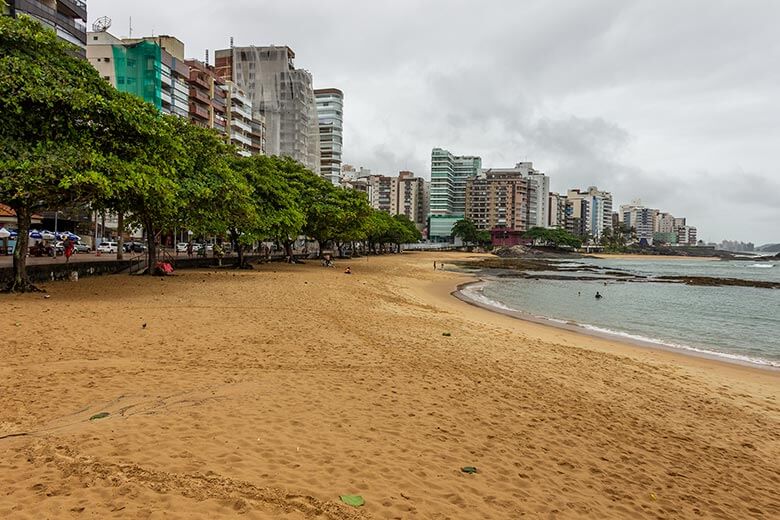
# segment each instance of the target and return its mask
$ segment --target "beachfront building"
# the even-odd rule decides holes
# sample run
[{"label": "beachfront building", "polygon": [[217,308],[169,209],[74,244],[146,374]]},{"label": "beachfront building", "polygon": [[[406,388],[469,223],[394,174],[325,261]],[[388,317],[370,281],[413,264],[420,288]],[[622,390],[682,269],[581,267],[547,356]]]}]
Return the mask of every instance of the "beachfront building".
[{"label": "beachfront building", "polygon": [[368,192],[369,203],[374,209],[391,214],[395,214],[397,209],[397,191],[398,187],[397,180],[389,176],[375,174],[365,177],[368,187],[367,194]]},{"label": "beachfront building", "polygon": [[490,231],[497,227],[510,231],[527,231],[532,217],[529,212],[530,200],[535,199],[533,191],[537,185],[516,169],[485,169],[480,175],[468,179],[466,186],[466,200],[465,217],[473,221],[476,227],[481,230]]},{"label": "beachfront building", "polygon": [[294,68],[295,53],[287,46],[270,46],[266,47],[247,46],[218,50],[215,55],[215,71],[222,79],[233,81],[251,100],[253,111],[264,117],[266,154],[288,156],[300,162],[314,172],[320,172],[320,147],[319,124],[311,74],[307,71]]},{"label": "beachfront building", "polygon": [[529,187],[528,191],[529,203],[529,216],[528,227],[542,227],[547,228],[551,227],[549,219],[549,208],[550,178],[540,171],[533,169],[532,163],[528,162],[526,163],[518,163],[517,167],[527,168],[527,176]]},{"label": "beachfront building", "polygon": [[184,44],[175,37],[165,36],[124,39],[117,38],[107,31],[103,30],[87,33],[86,58],[102,77],[120,91],[130,93],[152,104],[163,113],[186,118],[190,112],[190,102],[189,69],[184,60]]},{"label": "beachfront building", "polygon": [[[581,219],[581,222],[576,227],[582,232],[577,234],[582,237],[591,237],[596,241],[600,239],[606,229],[612,227],[612,196],[610,192],[599,190],[594,186],[590,186],[584,191],[577,189],[570,189],[567,193],[567,200],[572,202],[572,217]],[[578,201],[583,201],[587,202],[587,216],[583,211],[584,205],[575,203]]]},{"label": "beachfront building", "polygon": [[566,196],[551,191],[548,195],[548,215],[547,217],[548,227],[553,228],[559,228],[564,229],[566,226],[566,204],[567,200]]},{"label": "beachfront building", "polygon": [[186,61],[189,71],[188,83],[189,87],[189,119],[195,124],[207,128],[212,128],[225,135],[228,133],[227,118],[227,94],[224,80],[216,74],[214,67],[198,60],[191,59]]},{"label": "beachfront building", "polygon": [[76,46],[78,57],[86,58],[87,38],[87,3],[81,0],[7,0],[0,3],[3,15],[15,16],[22,14],[29,16],[51,30],[55,31],[58,37]]},{"label": "beachfront building", "polygon": [[407,216],[421,232],[425,229],[428,212],[428,193],[426,187],[428,183],[423,178],[415,177],[413,172],[409,171],[400,171],[397,180],[398,186],[396,192],[396,210],[395,214],[402,214]]},{"label": "beachfront building", "polygon": [[564,228],[569,233],[584,239],[588,237],[588,228],[587,224],[590,220],[590,201],[586,198],[576,198],[570,199],[566,196],[565,203],[565,221]]},{"label": "beachfront building", "polygon": [[638,200],[629,204],[620,206],[621,225],[626,229],[634,228],[636,234],[636,238],[640,245],[653,245],[653,237],[656,219],[659,212],[657,209],[648,208],[644,206]]},{"label": "beachfront building", "polygon": [[225,92],[226,116],[226,134],[230,143],[237,147],[239,155],[248,156],[262,153],[262,149],[257,149],[253,147],[253,120],[251,100],[247,97],[241,89],[231,81],[225,81],[221,88]]},{"label": "beachfront building", "polygon": [[693,246],[697,245],[697,228],[692,226],[685,226],[685,225],[678,228],[677,233],[677,243],[680,245],[684,245]]},{"label": "beachfront building", "polygon": [[343,92],[337,88],[314,89],[319,127],[320,153],[320,175],[337,187],[340,183],[343,139]]},{"label": "beachfront building", "polygon": [[450,240],[452,228],[455,222],[464,218],[465,212],[466,184],[467,179],[477,176],[481,170],[481,158],[477,156],[457,156],[444,149],[434,148],[431,155],[431,180],[429,198],[429,215],[428,238],[435,240]]}]

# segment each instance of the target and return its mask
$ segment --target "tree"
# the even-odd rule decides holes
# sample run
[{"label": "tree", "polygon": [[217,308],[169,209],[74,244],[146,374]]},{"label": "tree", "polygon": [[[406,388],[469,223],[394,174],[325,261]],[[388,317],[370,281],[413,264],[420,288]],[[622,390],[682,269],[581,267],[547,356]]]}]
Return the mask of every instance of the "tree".
[{"label": "tree", "polygon": [[524,234],[525,238],[530,238],[537,242],[539,242],[543,245],[551,245],[555,247],[565,246],[571,248],[579,248],[582,244],[581,239],[569,233],[563,229],[557,228],[553,228],[533,227]]},{"label": "tree", "polygon": [[479,231],[473,221],[469,219],[460,219],[452,226],[451,236],[461,238],[465,244],[477,244],[480,240]]},{"label": "tree", "polygon": [[105,134],[121,108],[113,102],[117,93],[86,61],[73,57],[73,46],[58,39],[54,33],[24,15],[16,19],[0,16],[0,157],[0,198],[16,211],[18,222],[18,239],[13,258],[14,276],[6,291],[24,291],[37,290],[29,281],[26,269],[29,231],[33,212],[44,208],[79,204],[105,194],[111,189],[109,174],[115,162],[105,153],[110,144]]}]

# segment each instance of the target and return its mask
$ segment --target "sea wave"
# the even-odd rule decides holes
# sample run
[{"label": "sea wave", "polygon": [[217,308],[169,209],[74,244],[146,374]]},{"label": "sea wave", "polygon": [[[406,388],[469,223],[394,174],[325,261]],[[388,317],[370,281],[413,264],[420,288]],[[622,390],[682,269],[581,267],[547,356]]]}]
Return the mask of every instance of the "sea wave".
[{"label": "sea wave", "polygon": [[521,310],[513,308],[486,296],[483,291],[488,282],[483,281],[465,286],[459,290],[460,294],[475,303],[480,304],[486,307],[528,316],[532,316],[536,319],[556,325],[562,325],[580,328],[590,332],[635,342],[656,345],[663,348],[677,349],[710,357],[721,358],[731,361],[775,368],[780,368],[780,362],[749,356],[706,349],[646,336],[611,329],[594,325],[545,316],[528,314]]},{"label": "sea wave", "polygon": [[774,264],[757,263],[752,264],[748,265],[748,267],[759,268],[773,268],[774,266]]}]

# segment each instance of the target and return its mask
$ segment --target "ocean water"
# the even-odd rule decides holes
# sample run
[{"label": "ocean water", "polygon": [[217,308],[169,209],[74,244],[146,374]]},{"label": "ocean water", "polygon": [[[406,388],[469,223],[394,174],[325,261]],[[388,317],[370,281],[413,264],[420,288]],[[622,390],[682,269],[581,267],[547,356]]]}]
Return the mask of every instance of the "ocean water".
[{"label": "ocean water", "polygon": [[[662,275],[683,275],[737,278],[780,282],[780,262],[758,262],[619,260],[586,259],[561,263],[570,272],[554,274],[572,276],[593,276],[593,272],[577,272],[578,266],[595,266],[606,272],[617,269],[649,277],[647,282],[630,282],[617,280],[537,280],[513,278],[487,278],[484,282],[467,287],[463,295],[482,304],[550,320],[575,324],[590,330],[689,351],[696,351],[728,359],[780,368],[780,290],[743,287],[709,287],[653,282],[652,277]],[[595,299],[597,290],[604,298]]]}]

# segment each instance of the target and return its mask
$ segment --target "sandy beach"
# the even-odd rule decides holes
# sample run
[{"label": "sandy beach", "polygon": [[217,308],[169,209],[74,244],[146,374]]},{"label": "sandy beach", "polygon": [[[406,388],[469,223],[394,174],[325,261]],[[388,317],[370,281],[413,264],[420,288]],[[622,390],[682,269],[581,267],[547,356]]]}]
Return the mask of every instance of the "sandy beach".
[{"label": "sandy beach", "polygon": [[[47,284],[50,299],[38,294],[0,297],[0,519],[67,518],[438,519],[549,518],[779,518],[780,509],[780,373],[630,345],[520,320],[468,305],[450,294],[470,277],[431,268],[434,260],[447,262],[464,256],[453,253],[417,253],[351,260],[352,275],[311,262],[304,265],[265,264],[252,271],[182,271],[170,278],[110,276]],[[356,509],[338,501],[341,494],[363,495],[366,505]],[[461,472],[463,466],[477,467],[475,475]]]}]

